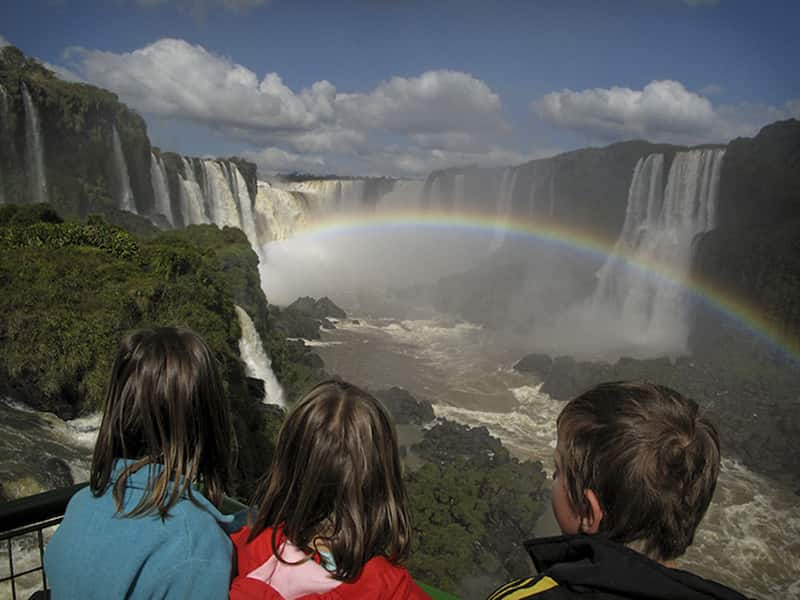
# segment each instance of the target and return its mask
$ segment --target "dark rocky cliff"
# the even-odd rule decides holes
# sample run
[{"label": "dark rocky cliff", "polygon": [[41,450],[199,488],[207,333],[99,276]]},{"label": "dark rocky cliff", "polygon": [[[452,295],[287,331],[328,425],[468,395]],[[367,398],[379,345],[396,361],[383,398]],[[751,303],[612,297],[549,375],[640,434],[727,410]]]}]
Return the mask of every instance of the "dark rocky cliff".
[{"label": "dark rocky cliff", "polygon": [[3,192],[7,202],[32,202],[25,161],[26,130],[22,86],[26,87],[38,112],[43,140],[45,169],[50,202],[63,214],[83,216],[91,212],[104,213],[116,211],[115,193],[118,185],[114,159],[112,126],[116,126],[127,165],[131,187],[138,212],[147,212],[153,207],[153,194],[150,182],[150,144],[143,118],[118,101],[117,96],[105,90],[84,84],[64,82],[34,59],[26,58],[18,49],[9,46],[0,50],[0,83],[5,91],[7,103],[0,153],[0,166],[3,170]]},{"label": "dark rocky cliff", "polygon": [[[496,199],[501,193],[509,193],[513,218],[541,222],[570,231],[584,232],[613,244],[623,226],[632,174],[639,159],[653,153],[664,153],[666,174],[676,153],[686,148],[642,141],[628,141],[601,148],[581,149],[546,159],[535,160],[509,169],[467,168],[434,172],[427,179],[424,192],[428,205],[438,197],[446,210],[455,200],[455,177],[464,176],[464,203],[468,209],[494,214]],[[484,261],[463,273],[442,278],[437,284],[399,291],[397,296],[406,300],[422,299],[437,309],[474,321],[497,327],[509,326],[526,329],[555,313],[567,303],[591,294],[596,282],[595,273],[602,263],[602,257],[575,253],[565,253],[551,244],[539,243],[534,246],[528,241],[507,242]]]},{"label": "dark rocky cliff", "polygon": [[[172,212],[177,226],[189,224],[181,212],[181,192],[178,177],[187,177],[181,156],[152,148],[143,118],[118,100],[115,94],[90,85],[63,81],[34,59],[25,57],[16,47],[0,48],[0,197],[0,202],[25,204],[36,201],[32,196],[26,135],[29,135],[23,98],[23,85],[28,91],[39,118],[49,203],[64,216],[84,218],[90,214],[100,214],[108,221],[142,233],[148,231],[150,221],[161,229],[170,224],[158,215],[151,172],[151,151],[163,159]],[[123,185],[114,150],[113,129],[118,133],[136,213],[142,217],[121,210],[120,199]],[[218,161],[228,174],[234,164],[244,178],[251,206],[257,191],[256,165],[241,158],[233,157]],[[188,159],[194,170],[194,177],[201,186],[206,182],[200,159]]]},{"label": "dark rocky cliff", "polygon": [[[773,326],[795,337],[800,333],[800,120],[787,120],[767,126],[754,138],[739,138],[729,144],[722,167],[718,208],[718,228],[699,239],[696,246],[693,270],[696,276],[758,308],[760,314],[766,316]],[[692,349],[699,353],[718,353],[720,348],[729,347],[732,338],[740,338],[728,323],[722,323],[708,310],[699,307],[695,310],[691,341]]]}]

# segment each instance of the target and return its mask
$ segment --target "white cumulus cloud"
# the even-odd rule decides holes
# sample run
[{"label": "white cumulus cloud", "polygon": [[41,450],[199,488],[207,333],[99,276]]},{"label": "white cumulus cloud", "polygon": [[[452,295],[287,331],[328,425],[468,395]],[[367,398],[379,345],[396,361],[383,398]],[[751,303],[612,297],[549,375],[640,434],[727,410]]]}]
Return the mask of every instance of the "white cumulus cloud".
[{"label": "white cumulus cloud", "polygon": [[254,132],[308,130],[333,119],[335,87],[326,81],[321,81],[297,93],[285,85],[278,73],[269,73],[260,79],[252,70],[209,52],[205,48],[177,39],[162,39],[141,49],[121,54],[72,47],[65,52],[67,60],[74,61],[80,74],[89,81],[118,93],[123,100],[141,111],[195,121],[221,130],[238,128]]},{"label": "white cumulus cloud", "polygon": [[[131,52],[118,53],[75,47],[66,50],[63,60],[83,79],[117,93],[124,102],[145,113],[183,119],[209,128],[225,136],[269,149],[259,158],[260,164],[285,165],[297,160],[297,168],[319,167],[318,156],[337,157],[352,165],[359,161],[366,169],[375,155],[374,137],[392,138],[391,143],[403,148],[405,158],[394,156],[388,162],[405,172],[422,172],[421,161],[430,157],[437,169],[441,164],[460,163],[485,153],[488,161],[498,160],[497,136],[509,130],[502,117],[501,99],[484,81],[461,71],[432,70],[413,77],[393,77],[364,91],[340,92],[333,83],[322,79],[299,91],[286,85],[278,72],[261,75],[242,65],[184,40],[165,38]],[[311,163],[302,163],[301,154],[313,155]]]},{"label": "white cumulus cloud", "polygon": [[363,123],[370,127],[379,128],[402,133],[434,133],[496,130],[504,125],[500,116],[501,104],[499,96],[491,90],[486,83],[464,72],[445,70],[427,71],[420,76],[410,78],[396,77],[382,83],[369,93],[357,94],[340,94],[337,98],[337,105],[341,110],[345,121]]},{"label": "white cumulus cloud", "polygon": [[589,139],[605,142],[636,138],[681,144],[695,144],[713,142],[726,142],[734,137],[754,134],[762,126],[772,121],[792,116],[791,101],[780,107],[747,104],[714,106],[705,96],[689,90],[680,82],[667,80],[649,82],[641,91],[623,87],[597,88],[580,91],[565,90],[548,94],[532,106],[544,121],[556,126],[574,131]]}]

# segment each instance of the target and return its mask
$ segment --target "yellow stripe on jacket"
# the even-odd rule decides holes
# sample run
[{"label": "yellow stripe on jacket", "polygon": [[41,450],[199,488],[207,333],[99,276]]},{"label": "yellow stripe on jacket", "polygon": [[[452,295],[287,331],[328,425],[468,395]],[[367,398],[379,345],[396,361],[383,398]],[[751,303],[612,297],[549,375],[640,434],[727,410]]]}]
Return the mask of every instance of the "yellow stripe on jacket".
[{"label": "yellow stripe on jacket", "polygon": [[547,576],[536,576],[510,582],[497,590],[489,597],[489,600],[519,600],[533,596],[551,589],[558,586],[558,582]]}]

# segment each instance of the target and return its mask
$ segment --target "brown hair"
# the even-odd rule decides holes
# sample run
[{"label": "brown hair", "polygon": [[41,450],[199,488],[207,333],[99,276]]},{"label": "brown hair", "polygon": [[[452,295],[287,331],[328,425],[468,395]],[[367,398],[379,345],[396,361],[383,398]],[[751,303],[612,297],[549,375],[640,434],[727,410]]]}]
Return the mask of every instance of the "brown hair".
[{"label": "brown hair", "polygon": [[578,515],[588,516],[590,508],[584,492],[591,489],[597,496],[604,513],[599,532],[612,541],[632,545],[655,560],[667,561],[682,555],[693,540],[695,531],[705,514],[713,495],[720,467],[720,449],[717,431],[711,423],[698,415],[698,405],[670,388],[646,383],[614,382],[597,385],[568,403],[558,417],[558,466],[570,500]]},{"label": "brown hair", "polygon": [[357,578],[368,559],[382,554],[395,563],[407,555],[410,529],[395,430],[384,408],[372,396],[355,386],[339,380],[330,380],[317,385],[297,403],[282,426],[271,466],[260,486],[256,504],[258,511],[249,539],[253,539],[268,527],[272,527],[272,550],[279,559],[277,532],[279,527],[293,544],[309,553],[314,553],[314,540],[319,540],[331,550],[336,567],[334,577],[345,582]]},{"label": "brown hair", "polygon": [[[127,479],[141,468],[148,468],[147,490],[136,506],[124,515],[132,517],[158,513],[163,519],[184,493],[193,501],[191,483],[203,484],[206,497],[219,507],[230,483],[232,462],[235,454],[235,440],[229,417],[229,409],[216,361],[210,349],[198,335],[188,329],[157,328],[135,331],[125,336],[121,342],[113,366],[104,404],[103,417],[94,451],[89,487],[95,496],[101,496],[110,484],[115,461],[121,458],[133,461],[118,476],[113,485],[113,496],[118,511],[122,510]],[[160,473],[149,465],[163,465]]]}]

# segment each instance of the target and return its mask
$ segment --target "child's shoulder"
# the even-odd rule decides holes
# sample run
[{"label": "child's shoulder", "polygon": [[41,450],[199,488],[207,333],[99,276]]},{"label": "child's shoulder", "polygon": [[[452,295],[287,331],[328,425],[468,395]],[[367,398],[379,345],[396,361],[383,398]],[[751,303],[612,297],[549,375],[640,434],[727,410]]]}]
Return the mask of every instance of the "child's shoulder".
[{"label": "child's shoulder", "polygon": [[331,600],[342,600],[350,598],[375,598],[417,600],[429,600],[430,596],[421,589],[414,581],[409,573],[403,566],[393,563],[382,556],[376,556],[368,561],[358,579],[352,583],[342,585],[331,591]]},{"label": "child's shoulder", "polygon": [[[246,574],[257,568],[274,555],[272,540],[273,528],[268,528],[259,533],[254,539],[250,540],[251,528],[246,525],[241,528],[230,535],[232,541],[235,549],[237,560],[237,570],[239,574]],[[275,541],[277,546],[282,540],[279,531]]]}]

